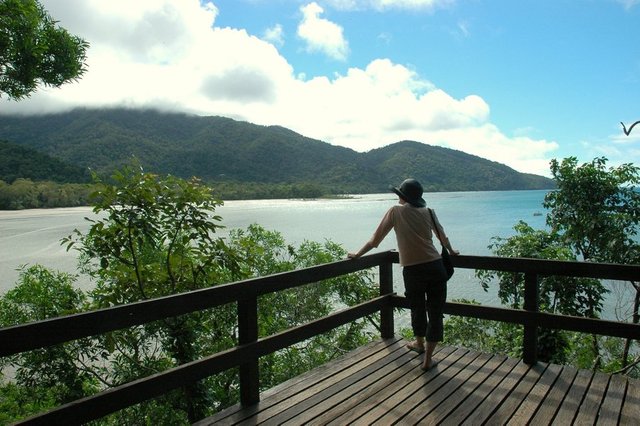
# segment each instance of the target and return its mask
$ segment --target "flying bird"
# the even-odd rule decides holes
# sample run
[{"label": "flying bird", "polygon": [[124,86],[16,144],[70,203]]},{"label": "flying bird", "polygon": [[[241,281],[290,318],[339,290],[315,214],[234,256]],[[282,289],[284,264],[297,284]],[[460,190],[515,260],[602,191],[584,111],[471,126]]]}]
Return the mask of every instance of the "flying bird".
[{"label": "flying bird", "polygon": [[640,120],[633,123],[628,130],[623,122],[621,122],[621,124],[623,128],[623,132],[624,132],[626,136],[630,136],[629,135],[634,127],[635,126],[640,123]]}]

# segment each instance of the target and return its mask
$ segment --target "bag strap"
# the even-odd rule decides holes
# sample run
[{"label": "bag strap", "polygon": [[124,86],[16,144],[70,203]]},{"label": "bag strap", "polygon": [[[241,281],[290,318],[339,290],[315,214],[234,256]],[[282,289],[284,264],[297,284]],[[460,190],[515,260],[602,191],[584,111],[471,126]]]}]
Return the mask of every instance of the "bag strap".
[{"label": "bag strap", "polygon": [[433,210],[429,208],[430,209],[428,209],[431,216],[434,227],[434,230],[438,239],[443,246],[444,246],[444,243],[443,243],[437,228],[437,225],[434,217]]}]

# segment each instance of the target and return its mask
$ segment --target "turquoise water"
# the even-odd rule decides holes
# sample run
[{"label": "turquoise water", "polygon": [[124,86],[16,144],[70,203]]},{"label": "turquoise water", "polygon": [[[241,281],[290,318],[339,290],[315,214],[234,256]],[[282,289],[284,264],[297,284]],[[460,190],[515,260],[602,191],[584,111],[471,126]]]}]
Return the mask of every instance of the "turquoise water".
[{"label": "turquoise water", "polygon": [[[304,240],[321,241],[328,239],[340,244],[348,251],[357,251],[370,237],[386,210],[397,202],[397,197],[393,193],[356,196],[350,199],[330,200],[270,200],[229,202],[219,210],[228,229],[245,227],[251,223],[258,223],[267,229],[280,231],[288,242],[296,244]],[[536,214],[543,212],[542,203],[546,191],[502,191],[498,192],[476,192],[432,193],[424,195],[428,205],[435,210],[454,248],[465,254],[480,255],[490,254],[488,246],[493,236],[507,237],[513,234],[513,226],[521,219],[535,227],[544,227],[544,217]],[[484,304],[500,305],[495,291],[483,292],[471,270],[457,270],[449,285],[449,298],[474,298]],[[375,251],[391,250],[396,248],[394,235],[390,234]],[[402,292],[400,267],[394,269],[396,291]]]},{"label": "turquoise water", "polygon": [[[218,209],[226,229],[222,234],[233,228],[244,228],[253,223],[258,223],[267,229],[280,231],[289,244],[298,244],[304,240],[317,241],[331,240],[342,245],[348,251],[356,251],[368,240],[386,210],[398,201],[393,193],[355,196],[351,198],[328,200],[264,200],[230,201]],[[425,193],[428,206],[434,208],[454,247],[464,254],[475,255],[491,255],[488,247],[493,236],[506,237],[514,235],[513,226],[521,219],[535,228],[545,228],[545,212],[541,205],[547,191],[501,191],[493,192]],[[70,234],[75,228],[86,230],[89,226],[84,218],[93,215],[90,208],[68,208],[64,209],[32,210],[14,212],[0,211],[0,292],[5,291],[13,286],[18,275],[16,268],[23,264],[39,263],[54,269],[75,273],[76,260],[74,252],[67,252],[59,243],[60,239]],[[458,269],[449,284],[448,299],[473,298],[484,304],[499,305],[495,287],[484,293],[474,276],[474,271]],[[395,249],[395,238],[391,233],[376,251]],[[396,291],[403,293],[399,266],[394,269]],[[615,299],[626,295],[622,290],[613,294],[606,311],[613,312]],[[90,283],[80,276],[79,287],[89,287]]]},{"label": "turquoise water", "polygon": [[[297,244],[305,240],[318,241],[331,240],[342,245],[348,251],[358,250],[369,238],[385,211],[397,202],[397,198],[393,193],[356,196],[351,198],[327,200],[263,200],[229,201],[216,212],[222,216],[226,231],[236,228],[244,228],[253,223],[257,223],[268,229],[280,231],[289,243]],[[535,226],[544,226],[544,218],[533,214],[540,211],[545,191],[511,191],[502,192],[436,193],[424,195],[429,205],[435,209],[454,246],[463,253],[480,255],[489,253],[487,246],[493,236],[507,236],[512,234],[512,227],[520,218]],[[73,252],[67,252],[59,243],[60,239],[70,234],[75,228],[86,230],[89,226],[84,218],[93,215],[90,208],[78,208],[14,211],[0,211],[0,289],[6,289],[12,286],[17,276],[16,268],[23,264],[39,263],[62,271],[75,272],[76,261]],[[395,249],[395,237],[390,234],[377,250]]]}]

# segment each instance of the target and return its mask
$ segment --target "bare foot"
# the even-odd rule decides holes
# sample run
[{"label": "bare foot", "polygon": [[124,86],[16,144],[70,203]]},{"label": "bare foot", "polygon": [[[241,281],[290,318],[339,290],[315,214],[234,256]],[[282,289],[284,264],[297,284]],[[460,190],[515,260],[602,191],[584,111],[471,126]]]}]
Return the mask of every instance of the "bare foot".
[{"label": "bare foot", "polygon": [[424,352],[425,350],[424,345],[417,342],[417,341],[413,341],[411,342],[406,344],[407,349],[416,352],[420,354]]},{"label": "bare foot", "polygon": [[427,363],[426,360],[425,361],[421,367],[422,370],[424,371],[428,371],[432,369],[438,364],[436,361],[432,360],[431,361]]}]

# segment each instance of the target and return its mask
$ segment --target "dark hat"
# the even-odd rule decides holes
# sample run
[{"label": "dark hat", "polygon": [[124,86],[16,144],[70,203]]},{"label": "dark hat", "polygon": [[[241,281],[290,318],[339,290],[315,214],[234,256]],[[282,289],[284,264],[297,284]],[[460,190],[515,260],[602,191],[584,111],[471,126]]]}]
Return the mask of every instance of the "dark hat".
[{"label": "dark hat", "polygon": [[404,200],[415,207],[425,207],[427,202],[422,198],[423,192],[423,187],[417,180],[413,179],[407,179],[402,182],[399,188],[395,187],[390,187],[391,190]]}]

